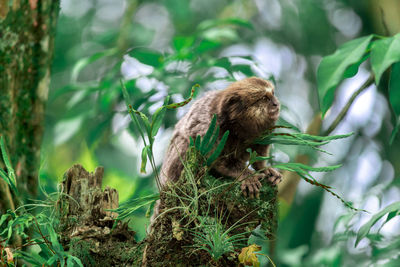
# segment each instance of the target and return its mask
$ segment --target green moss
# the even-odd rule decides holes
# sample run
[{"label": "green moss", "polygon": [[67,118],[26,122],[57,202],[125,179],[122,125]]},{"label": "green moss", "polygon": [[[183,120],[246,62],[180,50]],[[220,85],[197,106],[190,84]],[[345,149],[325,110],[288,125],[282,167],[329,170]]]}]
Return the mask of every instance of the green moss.
[{"label": "green moss", "polygon": [[166,266],[189,260],[195,266],[228,266],[238,263],[237,256],[242,248],[236,244],[233,253],[227,253],[217,260],[213,260],[209,252],[198,248],[202,246],[194,241],[193,229],[201,233],[209,233],[213,227],[222,226],[222,232],[227,231],[231,226],[234,230],[229,230],[229,235],[242,234],[248,238],[251,231],[260,225],[265,234],[266,238],[272,239],[277,225],[277,206],[276,202],[277,190],[275,186],[271,186],[267,181],[263,181],[259,199],[251,199],[243,196],[240,187],[240,183],[233,183],[232,179],[214,177],[208,173],[204,163],[204,159],[193,149],[189,149],[186,159],[185,168],[179,180],[175,183],[169,185],[160,195],[161,203],[161,212],[165,212],[155,223],[153,232],[147,239],[149,246],[147,253],[150,266]]}]

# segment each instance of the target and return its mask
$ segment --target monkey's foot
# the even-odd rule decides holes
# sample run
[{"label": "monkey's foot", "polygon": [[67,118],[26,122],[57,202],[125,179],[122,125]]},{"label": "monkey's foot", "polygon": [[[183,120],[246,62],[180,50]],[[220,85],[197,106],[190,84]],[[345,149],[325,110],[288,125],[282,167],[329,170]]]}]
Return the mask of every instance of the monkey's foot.
[{"label": "monkey's foot", "polygon": [[272,168],[269,168],[264,172],[269,181],[274,185],[276,185],[281,182],[282,178],[282,174],[280,173],[276,170]]},{"label": "monkey's foot", "polygon": [[259,179],[263,177],[263,175],[257,174],[250,177],[246,177],[242,182],[241,187],[242,192],[245,197],[249,196],[250,198],[254,198],[254,196],[257,198],[259,198],[259,190],[261,189],[262,185],[259,180]]}]

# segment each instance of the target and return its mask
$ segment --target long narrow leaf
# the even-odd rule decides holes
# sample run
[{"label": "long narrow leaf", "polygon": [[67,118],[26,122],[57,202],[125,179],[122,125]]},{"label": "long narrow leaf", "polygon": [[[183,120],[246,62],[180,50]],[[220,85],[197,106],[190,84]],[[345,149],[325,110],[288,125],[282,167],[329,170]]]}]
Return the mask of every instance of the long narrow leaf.
[{"label": "long narrow leaf", "polygon": [[3,179],[6,178],[5,180],[13,191],[18,194],[17,183],[16,179],[15,172],[12,166],[9,158],[7,153],[7,149],[5,143],[4,136],[1,136],[0,139],[0,148],[2,155],[4,164],[6,165],[8,175],[3,175],[5,174],[3,170],[2,171],[1,175]]},{"label": "long narrow leaf", "polygon": [[215,161],[222,151],[228,138],[229,134],[229,130],[225,132],[219,143],[217,147],[212,154],[208,159],[207,161],[207,165],[209,166]]},{"label": "long narrow leaf", "polygon": [[169,101],[170,97],[171,96],[167,96],[164,102],[164,105],[156,110],[152,117],[151,130],[151,136],[155,137],[161,125],[163,120],[166,113],[166,107],[165,107]]},{"label": "long narrow leaf", "polygon": [[140,172],[142,173],[146,173],[146,167],[147,163],[148,153],[150,149],[148,145],[146,146],[142,149],[141,160],[141,165]]},{"label": "long narrow leaf", "polygon": [[203,156],[206,152],[206,149],[209,145],[210,144],[210,140],[215,130],[217,118],[215,114],[214,115],[212,119],[209,127],[206,133],[203,138],[202,142],[200,146],[200,152]]},{"label": "long narrow leaf", "polygon": [[213,135],[208,145],[205,149],[205,154],[206,154],[211,151],[215,144],[219,136],[220,130],[219,126],[218,125],[216,131]]}]

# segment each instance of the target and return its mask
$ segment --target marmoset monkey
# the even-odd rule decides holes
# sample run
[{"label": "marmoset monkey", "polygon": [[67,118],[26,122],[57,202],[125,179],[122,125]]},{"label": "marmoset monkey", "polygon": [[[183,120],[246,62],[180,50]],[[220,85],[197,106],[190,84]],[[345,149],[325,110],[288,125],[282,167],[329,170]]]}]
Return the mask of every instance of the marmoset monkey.
[{"label": "marmoset monkey", "polygon": [[163,163],[160,176],[162,186],[169,181],[176,181],[180,177],[183,167],[182,161],[189,146],[189,136],[195,140],[197,135],[204,136],[209,127],[213,115],[217,114],[217,123],[220,127],[219,141],[225,131],[229,130],[229,137],[221,154],[212,166],[212,170],[222,175],[241,181],[241,189],[244,195],[253,198],[254,196],[258,197],[261,186],[260,179],[266,177],[274,186],[280,181],[282,176],[279,172],[271,168],[267,168],[264,161],[258,161],[252,166],[259,174],[245,167],[250,155],[245,149],[250,148],[262,156],[266,156],[268,149],[268,145],[261,145],[253,144],[254,140],[267,130],[272,128],[279,116],[280,104],[274,93],[274,87],[271,82],[255,77],[251,77],[233,83],[224,90],[208,92],[201,98],[194,102],[188,113],[177,123]]}]

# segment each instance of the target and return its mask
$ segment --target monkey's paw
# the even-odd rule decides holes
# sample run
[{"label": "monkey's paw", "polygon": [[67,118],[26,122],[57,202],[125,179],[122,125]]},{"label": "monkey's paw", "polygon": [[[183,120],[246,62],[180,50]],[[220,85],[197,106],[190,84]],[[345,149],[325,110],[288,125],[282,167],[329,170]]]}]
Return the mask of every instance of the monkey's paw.
[{"label": "monkey's paw", "polygon": [[276,185],[281,182],[282,178],[282,174],[278,172],[278,171],[272,168],[268,168],[268,169],[264,171],[265,175],[269,182],[270,182],[274,185]]},{"label": "monkey's paw", "polygon": [[262,185],[259,180],[259,179],[263,177],[265,175],[256,174],[255,175],[248,177],[247,177],[242,181],[241,188],[242,192],[245,197],[249,196],[250,198],[254,198],[254,196],[257,198],[259,198],[259,192],[262,186]]}]

